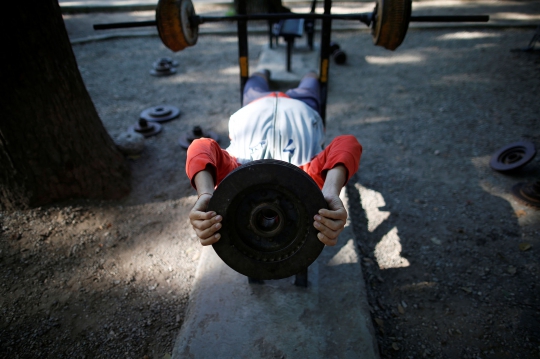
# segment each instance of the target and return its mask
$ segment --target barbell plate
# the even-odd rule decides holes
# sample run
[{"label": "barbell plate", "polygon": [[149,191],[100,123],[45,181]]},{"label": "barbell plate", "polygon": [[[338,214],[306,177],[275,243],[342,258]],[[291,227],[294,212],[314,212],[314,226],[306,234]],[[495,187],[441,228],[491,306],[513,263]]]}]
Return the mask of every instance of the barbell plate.
[{"label": "barbell plate", "polygon": [[229,267],[240,273],[254,279],[281,279],[295,275],[308,267],[322,252],[324,245],[317,237],[318,231],[313,227],[314,217],[318,210],[328,206],[318,186],[304,171],[289,163],[276,160],[257,160],[236,168],[219,184],[210,201],[208,209],[223,216],[220,240],[212,245],[218,255]]},{"label": "barbell plate", "polygon": [[412,0],[377,0],[374,14],[375,16],[372,28],[373,41],[375,45],[384,47],[389,50],[395,50],[403,41],[407,32],[411,16]]},{"label": "barbell plate", "polygon": [[536,149],[534,143],[527,141],[518,141],[505,146],[496,151],[492,156],[490,160],[490,165],[492,169],[501,172],[506,172],[516,170],[528,164],[536,155]]},{"label": "barbell plate", "polygon": [[159,0],[156,9],[156,21],[159,35],[164,45],[173,51],[177,52],[196,44],[198,37],[198,24],[195,24],[190,21],[191,17],[196,15],[191,0]]}]

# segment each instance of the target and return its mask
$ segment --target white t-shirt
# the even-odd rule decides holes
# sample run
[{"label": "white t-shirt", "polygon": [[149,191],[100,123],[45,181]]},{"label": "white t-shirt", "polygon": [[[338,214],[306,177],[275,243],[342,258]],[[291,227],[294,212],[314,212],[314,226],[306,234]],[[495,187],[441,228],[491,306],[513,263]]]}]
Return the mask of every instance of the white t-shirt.
[{"label": "white t-shirt", "polygon": [[313,157],[323,150],[324,138],[324,127],[320,115],[313,109],[301,101],[285,97],[269,96],[257,100],[244,107],[232,115],[229,122],[229,133],[231,140],[231,144],[226,150],[242,164],[255,160],[264,159],[273,159],[285,161],[298,166],[303,165],[311,161]]}]

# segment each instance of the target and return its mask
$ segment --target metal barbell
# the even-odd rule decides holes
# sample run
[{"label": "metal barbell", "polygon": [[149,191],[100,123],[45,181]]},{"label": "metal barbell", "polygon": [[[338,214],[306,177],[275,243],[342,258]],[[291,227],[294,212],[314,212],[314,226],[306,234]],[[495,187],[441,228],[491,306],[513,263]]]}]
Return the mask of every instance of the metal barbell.
[{"label": "metal barbell", "polygon": [[335,20],[346,20],[359,21],[371,27],[374,44],[393,51],[403,42],[410,22],[489,22],[489,15],[429,16],[415,16],[411,15],[412,0],[376,0],[376,4],[373,12],[367,13],[339,14],[299,13],[280,13],[246,14],[227,16],[205,16],[197,15],[191,0],[159,0],[156,10],[156,21],[129,22],[106,24],[97,24],[93,26],[95,30],[149,26],[157,26],[160,38],[165,45],[173,51],[180,51],[197,43],[199,26],[206,23],[263,20],[308,19]]}]

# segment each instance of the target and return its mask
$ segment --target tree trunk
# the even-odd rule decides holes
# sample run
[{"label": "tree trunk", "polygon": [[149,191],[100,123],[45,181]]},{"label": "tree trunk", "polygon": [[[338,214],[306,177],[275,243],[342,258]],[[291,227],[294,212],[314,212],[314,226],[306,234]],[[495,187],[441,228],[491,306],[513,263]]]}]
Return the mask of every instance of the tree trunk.
[{"label": "tree trunk", "polygon": [[25,1],[10,1],[5,4],[2,34],[3,49],[1,54],[0,91],[2,107],[0,123],[0,208],[7,209],[26,208],[72,198],[117,199],[129,194],[129,169],[123,156],[117,149],[100,120],[80,75],[63,21],[57,0],[29,0]]},{"label": "tree trunk", "polygon": [[[283,6],[281,0],[244,0],[246,3],[246,14],[257,13],[286,13],[291,10]],[[235,11],[238,13],[238,0],[234,0]]]}]

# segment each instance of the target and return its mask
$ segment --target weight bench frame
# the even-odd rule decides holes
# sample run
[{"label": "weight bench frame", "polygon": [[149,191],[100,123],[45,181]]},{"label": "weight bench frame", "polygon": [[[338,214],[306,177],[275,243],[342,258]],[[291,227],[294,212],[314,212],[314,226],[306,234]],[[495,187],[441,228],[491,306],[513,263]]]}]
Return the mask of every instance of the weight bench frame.
[{"label": "weight bench frame", "polygon": [[[328,18],[322,19],[320,51],[319,80],[320,86],[320,112],[324,126],[326,122],[326,109],[328,89],[330,48],[331,32],[332,19]],[[247,20],[238,20],[237,24],[239,64],[240,70],[240,103],[243,104],[243,92],[247,81],[249,77],[248,50],[248,43]],[[237,9],[238,15],[246,15],[246,5],[248,0],[238,0],[238,5]],[[331,15],[332,0],[324,0],[324,15]],[[315,12],[315,5],[316,1],[312,2],[312,12]]]}]

